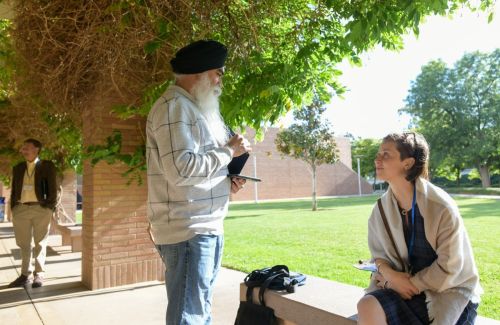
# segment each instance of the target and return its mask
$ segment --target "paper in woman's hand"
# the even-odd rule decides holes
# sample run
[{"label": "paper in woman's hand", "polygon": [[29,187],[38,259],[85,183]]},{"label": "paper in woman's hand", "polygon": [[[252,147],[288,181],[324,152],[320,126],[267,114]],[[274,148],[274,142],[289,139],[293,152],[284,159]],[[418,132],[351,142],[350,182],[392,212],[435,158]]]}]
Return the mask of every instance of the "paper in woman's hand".
[{"label": "paper in woman's hand", "polygon": [[378,271],[377,270],[376,264],[369,261],[365,261],[359,260],[358,263],[352,265],[356,268],[360,270],[374,272]]}]

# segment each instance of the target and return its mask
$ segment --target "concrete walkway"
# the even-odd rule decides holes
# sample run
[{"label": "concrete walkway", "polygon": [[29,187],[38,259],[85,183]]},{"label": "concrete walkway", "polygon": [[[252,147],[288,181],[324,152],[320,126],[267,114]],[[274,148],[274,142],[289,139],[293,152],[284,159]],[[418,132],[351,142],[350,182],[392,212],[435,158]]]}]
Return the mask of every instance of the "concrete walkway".
[{"label": "concrete walkway", "polygon": [[[166,293],[164,282],[151,282],[94,291],[87,290],[81,283],[81,253],[71,253],[71,246],[61,246],[61,239],[58,235],[50,237],[48,250],[46,279],[42,288],[34,289],[30,287],[7,289],[7,285],[19,275],[21,262],[19,248],[16,246],[11,223],[0,223],[0,325],[97,325],[120,324],[165,325]],[[246,274],[241,272],[222,268],[214,291],[213,312],[213,325],[233,325],[239,303],[239,287]],[[500,325],[500,321],[479,317],[475,324],[488,325]]]},{"label": "concrete walkway", "polygon": [[[18,325],[57,325],[61,324],[76,325],[122,324],[165,325],[166,293],[164,282],[151,282],[94,291],[87,290],[81,283],[81,253],[72,253],[70,246],[61,246],[60,236],[51,236],[48,249],[46,280],[42,288],[34,289],[30,287],[7,289],[7,285],[19,275],[21,262],[19,248],[16,246],[11,223],[0,223],[0,324]],[[239,304],[239,285],[246,274],[223,268],[220,273],[214,293],[213,318],[213,325],[233,325]]]}]

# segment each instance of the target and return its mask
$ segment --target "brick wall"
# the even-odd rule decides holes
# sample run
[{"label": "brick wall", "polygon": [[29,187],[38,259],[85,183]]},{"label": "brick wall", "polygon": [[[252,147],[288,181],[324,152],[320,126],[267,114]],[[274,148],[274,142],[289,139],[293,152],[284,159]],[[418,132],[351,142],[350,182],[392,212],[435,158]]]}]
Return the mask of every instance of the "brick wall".
[{"label": "brick wall", "polygon": [[9,195],[10,197],[10,192],[6,186],[0,181],[0,197],[7,197]]},{"label": "brick wall", "polygon": [[[255,186],[257,186],[257,193],[258,199],[271,199],[309,197],[312,195],[312,175],[307,164],[303,161],[286,157],[282,157],[276,149],[274,141],[279,129],[275,128],[269,128],[265,135],[264,141],[253,145],[253,151],[241,174],[254,176],[254,160],[257,167],[257,176],[263,180],[259,183],[248,182],[244,189],[232,197],[232,201],[255,200]],[[332,165],[321,165],[317,170],[317,196],[354,195],[359,193],[358,184],[358,175],[352,169],[351,150],[350,141],[345,138],[336,138],[337,146],[339,150],[339,161]],[[361,183],[362,194],[372,193],[372,186],[362,178]],[[253,139],[254,132],[250,130],[244,135],[249,139]]]},{"label": "brick wall", "polygon": [[[147,189],[146,184],[140,186],[136,184],[127,185],[127,179],[121,176],[127,170],[121,163],[110,165],[104,162],[100,162],[92,168],[89,161],[85,161],[83,175],[83,223],[82,282],[91,290],[140,282],[163,279],[164,273],[163,264],[156,251],[147,231],[146,207]],[[121,130],[123,141],[122,152],[130,152],[135,151],[136,146],[143,143],[144,125],[144,120],[137,118],[124,121],[114,117],[104,109],[97,108],[86,112],[84,116],[84,145],[102,143],[105,138],[111,134],[113,129]],[[146,180],[144,173],[143,178],[145,184]]]},{"label": "brick wall", "polygon": [[76,211],[76,173],[74,169],[69,169],[63,172],[63,177],[61,182],[62,192],[61,202],[64,208],[64,210],[69,220],[60,220],[63,222],[68,223],[76,221],[75,215]]},{"label": "brick wall", "polygon": [[6,187],[1,181],[0,184],[0,196],[5,198],[4,215],[4,222],[6,221],[10,221],[11,219],[10,200],[11,191],[10,188]]}]

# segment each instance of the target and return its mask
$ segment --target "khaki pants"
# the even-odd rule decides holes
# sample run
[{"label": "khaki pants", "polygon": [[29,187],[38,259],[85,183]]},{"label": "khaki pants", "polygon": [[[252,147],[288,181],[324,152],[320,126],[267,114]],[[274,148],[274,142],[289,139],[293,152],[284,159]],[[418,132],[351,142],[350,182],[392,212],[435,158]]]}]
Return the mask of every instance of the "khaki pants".
[{"label": "khaki pants", "polygon": [[35,260],[35,273],[43,273],[46,257],[46,248],[48,239],[50,223],[53,212],[51,209],[41,207],[40,205],[28,205],[18,204],[12,210],[13,218],[12,218],[16,243],[20,247],[22,261],[21,272],[28,277],[32,272],[31,260],[32,258],[32,238],[35,245],[33,252]]}]

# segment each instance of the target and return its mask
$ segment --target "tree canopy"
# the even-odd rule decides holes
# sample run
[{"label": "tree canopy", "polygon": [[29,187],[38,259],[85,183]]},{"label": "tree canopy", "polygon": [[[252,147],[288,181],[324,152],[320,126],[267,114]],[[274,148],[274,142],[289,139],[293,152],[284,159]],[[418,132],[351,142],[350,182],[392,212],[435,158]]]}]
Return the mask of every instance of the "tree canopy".
[{"label": "tree canopy", "polygon": [[[8,55],[0,53],[3,67],[15,72],[2,85],[9,95],[8,109],[4,109],[0,129],[11,122],[17,125],[6,130],[4,145],[10,146],[25,134],[44,139],[47,147],[70,156],[66,142],[81,141],[81,111],[95,108],[95,95],[112,92],[119,95],[121,104],[114,109],[121,116],[146,115],[152,103],[171,80],[169,60],[174,52],[192,40],[207,38],[216,39],[228,45],[230,54],[228,61],[222,105],[222,111],[227,123],[233,127],[249,126],[257,130],[267,123],[272,123],[289,110],[311,102],[313,90],[325,101],[331,93],[343,93],[343,88],[336,79],[342,73],[335,66],[346,58],[359,65],[359,54],[378,44],[394,49],[402,47],[402,35],[409,31],[418,32],[418,27],[424,17],[433,14],[452,14],[462,6],[471,6],[475,9],[491,10],[493,0],[483,0],[472,6],[467,0],[373,1],[354,1],[310,0],[282,1],[271,0],[253,1],[240,0],[206,1],[191,0],[185,1],[146,0],[72,1],[56,0],[45,2],[29,0],[12,2],[15,16],[10,27],[2,30],[1,42],[11,45]],[[58,141],[62,133],[67,135],[64,141]],[[71,161],[78,162],[74,155]]]},{"label": "tree canopy", "polygon": [[480,173],[483,186],[490,186],[489,172],[491,168],[498,168],[500,157],[500,48],[489,54],[476,52],[466,54],[449,69],[444,62],[439,60],[430,62],[422,67],[422,71],[413,82],[406,101],[408,105],[402,110],[412,115],[412,122],[425,136],[431,147],[431,160],[433,168],[449,169],[459,171],[466,167],[476,167]]},{"label": "tree canopy", "polygon": [[351,150],[353,161],[358,157],[360,157],[360,174],[364,177],[371,177],[375,180],[375,166],[374,161],[380,145],[381,141],[373,139],[356,139],[352,144],[352,150]]},{"label": "tree canopy", "polygon": [[312,176],[312,192],[313,203],[312,207],[313,211],[317,210],[316,189],[316,173],[317,167],[323,164],[334,164],[338,159],[338,152],[335,140],[334,133],[330,124],[322,119],[322,115],[326,109],[323,102],[316,97],[311,105],[306,106],[299,110],[294,111],[295,123],[286,129],[281,130],[276,136],[275,143],[278,151],[293,158],[303,160],[310,168]]},{"label": "tree canopy", "polygon": [[0,180],[8,184],[12,165],[23,158],[16,151],[26,138],[35,137],[43,143],[42,158],[54,160],[61,171],[69,167],[73,167],[78,170],[81,168],[81,152],[82,146],[81,131],[76,122],[67,115],[51,111],[49,107],[42,105],[43,101],[24,93],[22,89],[18,89],[18,85],[16,81],[20,74],[13,44],[13,39],[11,33],[12,23],[5,19],[0,21],[0,140]]}]

